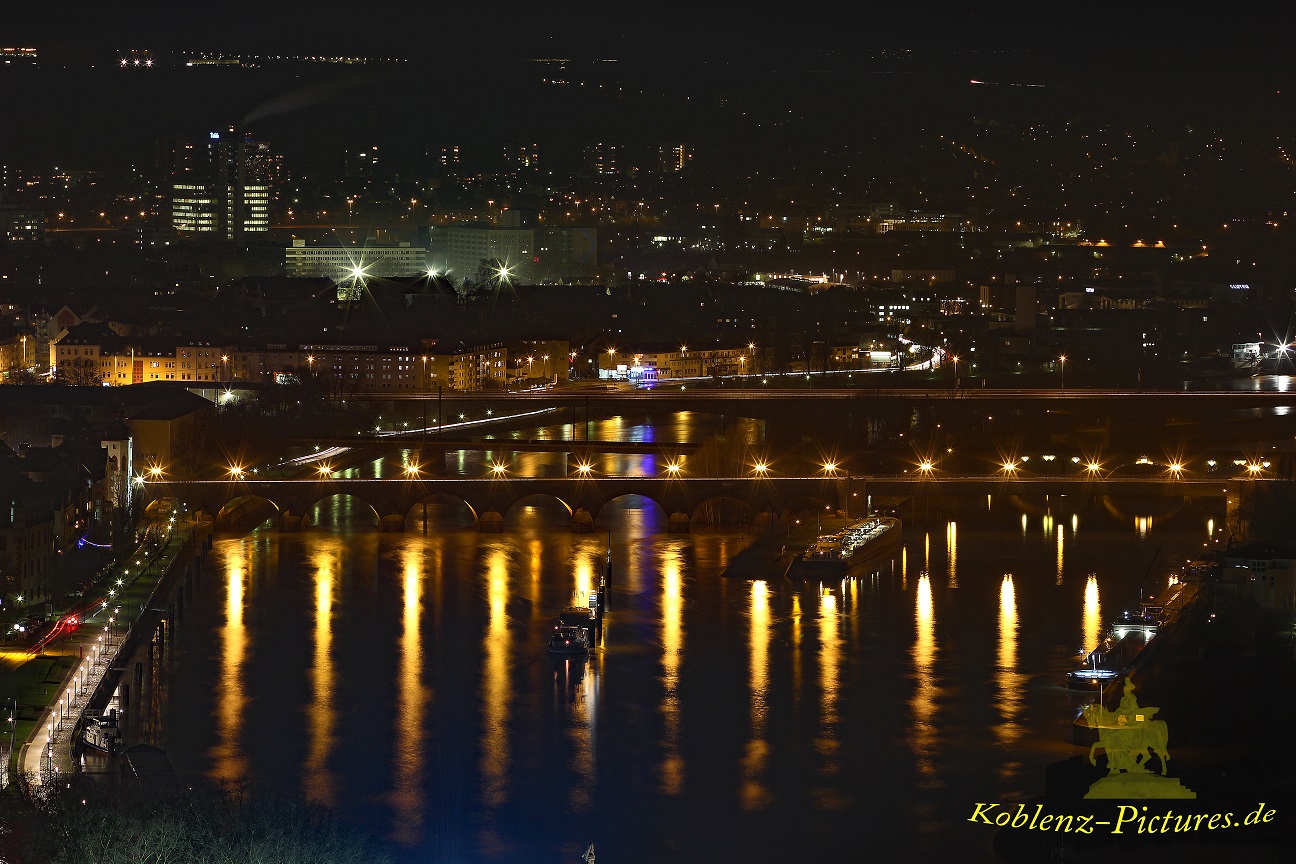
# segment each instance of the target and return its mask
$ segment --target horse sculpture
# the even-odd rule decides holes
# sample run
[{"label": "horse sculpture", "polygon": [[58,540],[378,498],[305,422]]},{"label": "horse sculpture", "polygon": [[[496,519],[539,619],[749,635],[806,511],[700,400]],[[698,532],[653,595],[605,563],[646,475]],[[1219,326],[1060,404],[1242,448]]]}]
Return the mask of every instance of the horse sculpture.
[{"label": "horse sculpture", "polygon": [[1151,758],[1149,751],[1160,759],[1161,774],[1165,775],[1169,758],[1168,749],[1168,728],[1165,721],[1152,719],[1159,709],[1140,707],[1133,694],[1134,683],[1127,677],[1124,695],[1116,711],[1110,711],[1100,704],[1087,705],[1083,710],[1087,724],[1098,731],[1099,739],[1090,746],[1089,763],[1096,765],[1095,750],[1101,747],[1107,752],[1109,775],[1120,773],[1150,773],[1145,763]]}]

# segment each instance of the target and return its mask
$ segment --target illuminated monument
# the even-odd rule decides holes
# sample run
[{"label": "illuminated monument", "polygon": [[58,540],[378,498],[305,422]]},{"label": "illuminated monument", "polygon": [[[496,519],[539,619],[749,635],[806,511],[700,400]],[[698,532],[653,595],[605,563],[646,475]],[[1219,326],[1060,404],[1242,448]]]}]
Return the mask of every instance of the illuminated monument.
[{"label": "illuminated monument", "polygon": [[[1182,785],[1178,779],[1165,776],[1169,756],[1167,748],[1168,728],[1165,721],[1152,719],[1160,708],[1139,706],[1135,694],[1133,681],[1127,677],[1122,698],[1114,713],[1098,703],[1084,707],[1084,715],[1089,726],[1098,731],[1098,740],[1090,746],[1089,759],[1091,764],[1096,764],[1094,751],[1100,747],[1107,752],[1108,774],[1093,784],[1084,798],[1093,799],[1127,799],[1196,798],[1196,794]],[[1151,773],[1147,765],[1154,754],[1162,767],[1159,775]]]}]

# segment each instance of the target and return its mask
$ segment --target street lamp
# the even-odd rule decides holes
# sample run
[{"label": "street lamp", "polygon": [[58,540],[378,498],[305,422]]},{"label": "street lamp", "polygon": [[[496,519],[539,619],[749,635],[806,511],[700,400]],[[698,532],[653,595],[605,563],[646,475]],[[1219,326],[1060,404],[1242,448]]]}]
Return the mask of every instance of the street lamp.
[{"label": "street lamp", "polygon": [[229,380],[226,376],[228,367],[228,355],[221,355],[222,367],[222,381]]},{"label": "street lamp", "polygon": [[1061,354],[1059,358],[1061,366],[1061,389],[1065,389],[1065,365],[1067,358],[1065,354]]},{"label": "street lamp", "polygon": [[823,463],[822,468],[826,475],[835,476],[838,467],[835,461],[830,460]]},{"label": "street lamp", "polygon": [[672,475],[677,475],[681,470],[681,465],[676,462],[671,462],[666,465],[666,471]]},{"label": "street lamp", "polygon": [[420,469],[419,465],[412,463],[405,465],[404,472],[407,476],[415,478],[419,476]]},{"label": "street lamp", "polygon": [[497,476],[503,476],[506,470],[506,466],[501,463],[492,463],[491,468],[492,472]]},{"label": "street lamp", "polygon": [[154,465],[149,468],[149,472],[152,477],[156,480],[162,478],[163,470],[161,466]]},{"label": "street lamp", "polygon": [[592,465],[588,463],[581,463],[577,465],[577,471],[584,475],[588,475],[592,469]]},{"label": "street lamp", "polygon": [[317,470],[321,477],[331,477],[332,470],[330,466],[326,464],[322,464],[318,466]]},{"label": "street lamp", "polygon": [[231,477],[235,479],[240,479],[244,476],[245,470],[242,466],[234,465],[229,467],[228,471]]},{"label": "street lamp", "polygon": [[769,465],[764,462],[758,462],[753,465],[753,469],[756,474],[763,476],[769,471]]}]

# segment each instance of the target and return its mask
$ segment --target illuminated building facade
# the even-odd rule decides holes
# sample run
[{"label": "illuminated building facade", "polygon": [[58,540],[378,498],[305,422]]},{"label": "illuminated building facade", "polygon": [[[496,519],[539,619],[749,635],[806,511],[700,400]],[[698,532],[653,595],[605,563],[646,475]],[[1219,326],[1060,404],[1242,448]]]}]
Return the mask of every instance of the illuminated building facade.
[{"label": "illuminated building facade", "polygon": [[384,278],[415,277],[424,275],[428,270],[426,248],[404,243],[389,245],[368,244],[362,247],[326,246],[309,246],[305,240],[294,238],[292,246],[285,249],[285,271],[287,276],[298,278],[325,277],[335,279],[343,279],[352,276],[357,267],[361,269],[366,277]]},{"label": "illuminated building facade", "polygon": [[495,227],[482,225],[476,226],[456,226],[445,228],[446,260],[450,276],[457,280],[475,280],[482,262],[498,260],[509,266],[513,280],[529,278],[535,244],[533,231],[529,229]]}]

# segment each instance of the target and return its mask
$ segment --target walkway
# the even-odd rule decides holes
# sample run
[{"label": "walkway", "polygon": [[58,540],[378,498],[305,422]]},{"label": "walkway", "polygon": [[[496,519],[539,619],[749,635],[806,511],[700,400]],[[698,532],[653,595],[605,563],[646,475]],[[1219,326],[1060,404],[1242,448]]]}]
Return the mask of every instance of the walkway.
[{"label": "walkway", "polygon": [[18,770],[25,776],[38,778],[43,787],[59,775],[74,771],[72,752],[73,737],[80,716],[93,698],[104,677],[115,664],[122,646],[130,641],[135,626],[149,611],[148,607],[160,582],[185,552],[193,549],[193,540],[200,526],[196,523],[185,522],[175,525],[173,520],[167,527],[162,546],[150,563],[138,549],[136,557],[120,565],[112,588],[78,624],[72,634],[42,651],[40,657],[77,658],[46,706],[19,755]]}]

